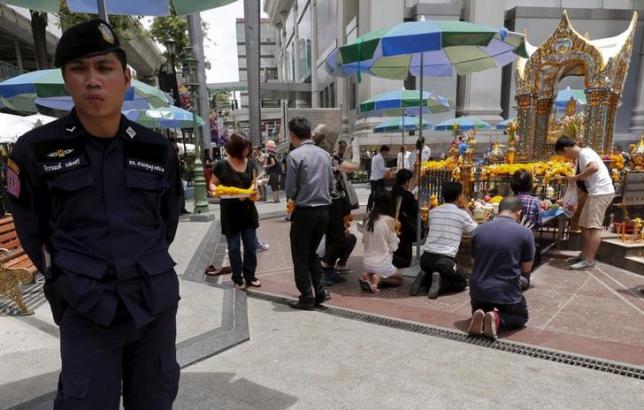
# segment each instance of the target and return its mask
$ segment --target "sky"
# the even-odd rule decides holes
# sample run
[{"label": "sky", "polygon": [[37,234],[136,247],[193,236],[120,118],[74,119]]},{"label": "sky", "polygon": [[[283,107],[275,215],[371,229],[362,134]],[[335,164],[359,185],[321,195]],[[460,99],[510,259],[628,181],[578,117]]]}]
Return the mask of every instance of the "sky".
[{"label": "sky", "polygon": [[[237,0],[236,2],[219,8],[206,11],[201,13],[202,20],[209,24],[208,39],[204,45],[204,51],[206,58],[211,62],[211,69],[206,71],[207,83],[217,83],[239,81],[237,54],[236,33],[236,18],[243,18],[243,0]],[[144,27],[149,27],[152,21],[151,17],[143,20]],[[265,18],[269,17],[263,11],[264,1],[262,0],[261,5],[261,18]]]}]

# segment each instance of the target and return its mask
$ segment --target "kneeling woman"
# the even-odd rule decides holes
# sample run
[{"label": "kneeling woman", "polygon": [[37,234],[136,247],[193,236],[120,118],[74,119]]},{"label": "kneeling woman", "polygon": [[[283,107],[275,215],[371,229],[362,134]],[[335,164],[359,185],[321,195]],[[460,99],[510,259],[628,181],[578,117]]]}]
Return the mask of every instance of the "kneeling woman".
[{"label": "kneeling woman", "polygon": [[[257,263],[256,251],[257,245],[256,230],[258,226],[258,214],[254,201],[249,198],[222,198],[220,202],[220,217],[222,233],[226,237],[233,281],[238,288],[261,287],[261,282],[255,278],[255,274]],[[247,189],[251,187],[255,188],[255,164],[248,158],[251,150],[251,144],[244,134],[233,132],[225,148],[228,155],[227,159],[218,161],[214,167],[209,189],[214,192],[216,184]],[[241,248],[242,242],[244,250],[243,260],[242,261]]]},{"label": "kneeling woman", "polygon": [[373,209],[369,215],[365,232],[363,237],[364,249],[363,265],[366,271],[359,279],[361,287],[367,291],[378,293],[380,284],[392,286],[400,286],[403,281],[402,276],[398,270],[393,264],[393,255],[397,248],[399,243],[397,232],[400,227],[400,222],[393,218],[393,210],[391,194],[381,189],[374,194]]}]

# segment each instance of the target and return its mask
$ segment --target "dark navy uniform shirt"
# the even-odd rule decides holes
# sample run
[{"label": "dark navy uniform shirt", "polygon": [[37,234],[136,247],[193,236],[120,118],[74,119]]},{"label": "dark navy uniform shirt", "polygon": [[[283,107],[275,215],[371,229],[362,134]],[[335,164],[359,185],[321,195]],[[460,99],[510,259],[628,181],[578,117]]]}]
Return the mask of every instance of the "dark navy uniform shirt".
[{"label": "dark navy uniform shirt", "polygon": [[52,265],[58,274],[54,289],[72,308],[103,326],[111,325],[118,307],[121,314],[125,307],[139,327],[168,309],[176,307],[179,298],[178,281],[168,249],[175,235],[179,217],[181,188],[175,152],[168,139],[122,117],[117,137],[110,140],[95,138],[85,131],[73,111],[70,115],[29,132],[19,139],[10,156],[7,179],[11,210],[22,246],[41,272],[45,272],[44,248],[50,253]]}]

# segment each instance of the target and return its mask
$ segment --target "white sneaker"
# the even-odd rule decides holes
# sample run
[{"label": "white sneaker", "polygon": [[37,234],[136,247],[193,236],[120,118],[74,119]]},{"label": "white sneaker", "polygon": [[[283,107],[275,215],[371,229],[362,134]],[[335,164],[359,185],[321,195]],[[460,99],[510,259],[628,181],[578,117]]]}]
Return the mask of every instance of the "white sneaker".
[{"label": "white sneaker", "polygon": [[256,250],[257,254],[258,253],[269,250],[270,249],[270,245],[266,243],[259,242],[258,246]]},{"label": "white sneaker", "polygon": [[569,269],[572,270],[582,270],[591,269],[595,267],[595,263],[594,262],[590,262],[586,260],[582,259],[581,261],[574,264],[570,265]]}]

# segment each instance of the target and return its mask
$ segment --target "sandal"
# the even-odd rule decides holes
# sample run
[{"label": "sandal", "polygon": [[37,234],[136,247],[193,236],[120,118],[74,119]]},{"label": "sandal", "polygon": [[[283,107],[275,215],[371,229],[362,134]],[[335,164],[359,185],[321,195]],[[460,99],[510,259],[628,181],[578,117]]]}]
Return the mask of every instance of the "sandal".
[{"label": "sandal", "polygon": [[209,265],[206,269],[204,273],[205,275],[212,276],[219,276],[223,275],[230,274],[232,273],[232,269],[228,266],[217,268],[212,265]]},{"label": "sandal", "polygon": [[361,287],[364,291],[371,292],[371,288],[369,284],[369,281],[361,277],[358,280]]},{"label": "sandal", "polygon": [[259,280],[255,279],[246,282],[246,287],[248,288],[250,287],[259,288],[263,285],[262,284]]}]

